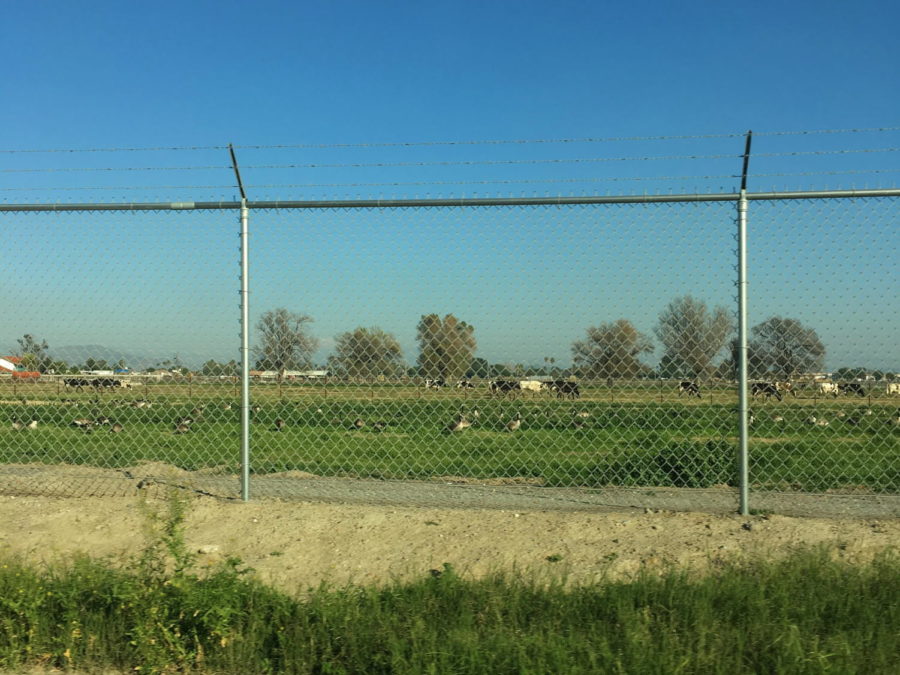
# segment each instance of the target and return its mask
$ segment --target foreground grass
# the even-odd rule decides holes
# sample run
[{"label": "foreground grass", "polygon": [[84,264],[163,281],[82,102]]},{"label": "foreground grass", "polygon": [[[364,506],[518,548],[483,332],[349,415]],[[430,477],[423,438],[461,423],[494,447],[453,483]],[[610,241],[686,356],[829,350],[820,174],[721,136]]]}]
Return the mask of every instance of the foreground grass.
[{"label": "foreground grass", "polygon": [[900,659],[900,558],[886,554],[859,568],[830,559],[824,551],[803,551],[779,562],[735,562],[719,566],[702,578],[678,571],[580,588],[539,584],[505,575],[472,582],[459,577],[450,566],[419,581],[380,588],[317,588],[298,600],[267,587],[241,571],[239,561],[230,561],[210,574],[196,574],[178,546],[170,546],[171,559],[147,552],[125,570],[82,558],[69,565],[39,570],[11,560],[0,562],[0,668],[17,668],[33,664],[83,670],[106,668],[143,672],[286,673],[744,673],[893,672]]}]

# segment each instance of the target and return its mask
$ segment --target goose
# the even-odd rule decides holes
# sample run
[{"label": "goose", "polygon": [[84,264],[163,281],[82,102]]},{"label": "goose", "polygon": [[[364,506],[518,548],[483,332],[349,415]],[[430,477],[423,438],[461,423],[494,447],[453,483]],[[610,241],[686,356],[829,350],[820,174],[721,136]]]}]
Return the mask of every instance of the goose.
[{"label": "goose", "polygon": [[518,430],[521,426],[521,420],[522,422],[521,414],[517,412],[515,416],[511,421],[506,424],[506,429],[511,432]]},{"label": "goose", "polygon": [[457,418],[457,420],[449,425],[448,424],[447,430],[452,433],[459,432],[463,431],[471,426],[471,422],[468,421],[464,415],[460,414]]},{"label": "goose", "polygon": [[29,430],[33,430],[37,428],[38,426],[38,421],[36,420],[32,420],[26,424],[25,428]]},{"label": "goose", "polygon": [[381,420],[373,423],[373,429],[379,432],[384,430],[389,424],[385,421]]},{"label": "goose", "polygon": [[275,430],[279,432],[283,430],[286,425],[285,421],[281,418],[277,418],[275,421]]},{"label": "goose", "polygon": [[123,425],[119,423],[115,423],[111,426],[110,431],[112,433],[119,433],[123,431],[124,429]]},{"label": "goose", "polygon": [[816,420],[814,424],[817,426],[824,427],[829,425],[828,421],[822,418],[820,418]]},{"label": "goose", "polygon": [[227,402],[222,404],[222,409],[226,411],[231,410],[232,406],[230,403]]},{"label": "goose", "polygon": [[19,431],[24,429],[25,427],[26,426],[15,417],[13,417],[12,420],[12,429],[15,431]]},{"label": "goose", "polygon": [[93,420],[85,418],[77,418],[72,421],[70,425],[80,428],[90,428],[94,424]]},{"label": "goose", "polygon": [[173,432],[175,434],[182,434],[190,432],[190,425],[188,424],[180,423],[176,425],[176,426]]},{"label": "goose", "polygon": [[471,415],[473,419],[473,424],[477,422],[480,418],[480,412],[478,408],[474,407],[472,411]]},{"label": "goose", "polygon": [[784,421],[784,417],[780,415],[773,415],[772,420],[779,423]]},{"label": "goose", "polygon": [[359,418],[356,418],[353,424],[354,428],[358,429],[362,429],[366,425],[365,421],[361,418],[357,417]]}]

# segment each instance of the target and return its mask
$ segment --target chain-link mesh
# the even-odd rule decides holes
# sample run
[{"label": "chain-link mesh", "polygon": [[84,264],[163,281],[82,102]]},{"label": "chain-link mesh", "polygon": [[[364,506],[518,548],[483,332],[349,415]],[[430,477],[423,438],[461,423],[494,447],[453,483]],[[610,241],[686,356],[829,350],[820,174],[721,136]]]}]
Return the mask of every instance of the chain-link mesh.
[{"label": "chain-link mesh", "polygon": [[[734,202],[520,207],[251,210],[251,495],[263,497],[523,508],[581,508],[623,504],[676,509],[733,510],[736,504],[738,437]],[[15,372],[0,375],[0,491],[54,494],[122,493],[165,483],[228,497],[239,495],[240,443],[238,228],[235,211],[2,215],[11,262],[0,272],[5,358]],[[896,513],[900,471],[897,385],[891,378],[897,332],[895,199],[750,202],[750,471],[753,506],[787,512]]]},{"label": "chain-link mesh", "polygon": [[900,377],[896,370],[899,305],[896,256],[898,239],[897,199],[882,198],[862,200],[761,201],[750,204],[753,235],[748,369],[754,396],[751,435],[751,485],[755,491],[817,492],[876,496],[900,492]]},{"label": "chain-link mesh", "polygon": [[3,309],[1,358],[16,367],[0,374],[0,490],[7,493],[28,492],[69,495],[130,493],[157,480],[179,480],[199,473],[237,473],[239,458],[235,443],[239,436],[238,344],[237,239],[233,212],[182,213],[170,212],[111,212],[3,214],[6,263],[0,271],[0,299]]}]

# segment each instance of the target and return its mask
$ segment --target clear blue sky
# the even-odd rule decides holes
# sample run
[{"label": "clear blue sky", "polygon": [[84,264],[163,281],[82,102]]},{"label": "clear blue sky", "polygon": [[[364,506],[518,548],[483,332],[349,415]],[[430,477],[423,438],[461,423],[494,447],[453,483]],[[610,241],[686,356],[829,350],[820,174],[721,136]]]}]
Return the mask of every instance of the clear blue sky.
[{"label": "clear blue sky", "polygon": [[[900,7],[895,3],[758,2],[753,4],[641,2],[456,2],[83,2],[7,3],[0,54],[7,67],[0,82],[0,151],[118,148],[180,148],[126,152],[0,152],[0,202],[233,200],[237,194],[223,145],[235,143],[251,199],[733,192],[746,130],[755,130],[750,190],[895,187],[898,176],[899,131],[795,135],[774,133],[900,127]],[[338,332],[374,324],[396,333],[414,361],[414,325],[421,313],[452,312],[475,324],[482,356],[496,361],[569,362],[569,348],[587,326],[626,317],[650,335],[659,312],[672,298],[690,293],[712,304],[731,305],[732,206],[695,207],[322,214],[254,214],[254,316],[276,305],[311,314],[325,347]],[[237,317],[235,214],[0,216],[6,239],[0,276],[0,352],[24,332],[36,332],[54,345],[85,344],[232,359]],[[897,368],[897,216],[885,205],[848,215],[832,204],[785,208],[790,225],[770,207],[751,236],[760,274],[751,322],[775,313],[797,317],[818,330],[829,349],[829,364]],[[663,140],[545,143],[378,145],[408,142],[632,138],[667,137]],[[822,263],[838,261],[840,274],[821,274]]]}]

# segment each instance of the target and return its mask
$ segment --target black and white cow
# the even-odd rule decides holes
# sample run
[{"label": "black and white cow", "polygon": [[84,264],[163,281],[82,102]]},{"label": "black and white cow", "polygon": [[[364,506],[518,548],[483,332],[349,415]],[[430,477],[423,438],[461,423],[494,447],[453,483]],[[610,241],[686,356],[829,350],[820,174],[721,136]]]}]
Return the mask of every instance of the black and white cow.
[{"label": "black and white cow", "polygon": [[556,380],[547,383],[547,387],[556,394],[557,398],[568,398],[575,399],[580,398],[581,393],[579,383],[567,380]]},{"label": "black and white cow", "polygon": [[70,389],[68,388],[74,389],[77,391],[82,391],[86,387],[93,387],[92,381],[84,378],[64,378],[63,382],[65,388]]},{"label": "black and white cow", "polygon": [[96,378],[91,381],[91,385],[94,389],[94,390],[99,392],[105,390],[123,387],[123,383],[121,380],[110,378]]},{"label": "black and white cow", "polygon": [[678,395],[686,394],[688,397],[695,396],[699,399],[701,395],[700,389],[697,383],[690,381],[680,381],[678,388]]},{"label": "black and white cow", "polygon": [[849,383],[839,383],[838,388],[838,393],[843,394],[854,394],[860,397],[866,397],[866,392],[861,383],[851,382]]},{"label": "black and white cow", "polygon": [[493,380],[489,384],[490,393],[500,395],[514,395],[521,390],[519,381],[503,380]]},{"label": "black and white cow", "polygon": [[442,388],[446,386],[446,381],[442,378],[425,378],[425,389],[437,389]]},{"label": "black and white cow", "polygon": [[475,385],[467,378],[463,378],[458,381],[456,387],[458,389],[474,389]]},{"label": "black and white cow", "polygon": [[751,396],[755,397],[763,396],[767,399],[774,397],[779,401],[782,401],[783,397],[776,383],[762,382],[751,382]]}]

